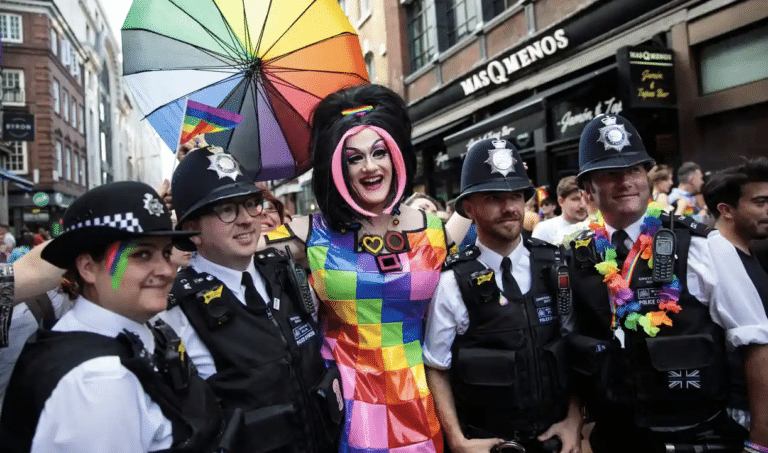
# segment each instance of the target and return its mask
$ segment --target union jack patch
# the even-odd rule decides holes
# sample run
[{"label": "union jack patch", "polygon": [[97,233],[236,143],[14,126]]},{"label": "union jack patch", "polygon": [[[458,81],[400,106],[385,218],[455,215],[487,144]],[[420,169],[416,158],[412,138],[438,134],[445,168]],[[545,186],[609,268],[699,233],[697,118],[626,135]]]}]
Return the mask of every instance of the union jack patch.
[{"label": "union jack patch", "polygon": [[689,389],[693,388],[697,389],[701,389],[701,377],[699,368],[692,370],[688,370],[668,371],[668,379],[669,389]]}]

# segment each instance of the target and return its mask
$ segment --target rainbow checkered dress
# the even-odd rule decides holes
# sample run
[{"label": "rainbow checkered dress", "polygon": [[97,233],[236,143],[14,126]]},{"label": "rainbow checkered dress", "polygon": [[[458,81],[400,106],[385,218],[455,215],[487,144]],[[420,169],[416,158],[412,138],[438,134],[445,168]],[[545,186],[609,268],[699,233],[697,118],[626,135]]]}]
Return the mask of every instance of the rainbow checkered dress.
[{"label": "rainbow checkered dress", "polygon": [[426,228],[406,233],[410,249],[397,255],[402,269],[385,273],[380,272],[374,256],[365,252],[356,253],[356,232],[339,233],[331,230],[322,216],[316,213],[312,218],[312,229],[307,245],[307,255],[311,270],[311,282],[321,301],[320,316],[323,321],[324,332],[323,357],[336,361],[341,374],[346,406],[346,420],[339,451],[343,453],[386,453],[443,452],[443,440],[432,397],[427,386],[422,358],[423,321],[428,304],[438,283],[441,267],[446,257],[446,243],[442,222],[436,216],[426,215]]}]

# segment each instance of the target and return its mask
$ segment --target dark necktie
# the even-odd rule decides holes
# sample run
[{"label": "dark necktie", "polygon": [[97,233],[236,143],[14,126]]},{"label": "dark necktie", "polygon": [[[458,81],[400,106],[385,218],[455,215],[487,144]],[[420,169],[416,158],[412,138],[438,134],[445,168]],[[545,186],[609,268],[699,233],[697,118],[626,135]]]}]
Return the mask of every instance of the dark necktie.
[{"label": "dark necktie", "polygon": [[617,264],[617,267],[621,270],[624,262],[629,253],[629,249],[627,247],[626,242],[629,237],[625,230],[618,230],[613,233],[611,240],[611,243],[615,248],[617,256],[616,260]]},{"label": "dark necktie", "polygon": [[260,295],[255,288],[254,282],[250,273],[246,271],[242,275],[242,284],[245,288],[245,297],[246,305],[253,308],[263,308],[267,305]]},{"label": "dark necktie", "polygon": [[502,277],[502,284],[503,286],[502,291],[504,296],[509,300],[521,299],[523,295],[517,283],[512,274],[511,261],[509,257],[503,258],[501,263]]}]

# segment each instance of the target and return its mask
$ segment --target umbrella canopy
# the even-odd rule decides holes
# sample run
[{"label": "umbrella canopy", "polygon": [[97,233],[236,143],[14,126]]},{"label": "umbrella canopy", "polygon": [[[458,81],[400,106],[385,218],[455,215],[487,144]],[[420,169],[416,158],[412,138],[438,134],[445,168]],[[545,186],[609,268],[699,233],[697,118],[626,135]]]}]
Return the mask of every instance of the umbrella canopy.
[{"label": "umbrella canopy", "polygon": [[234,155],[257,181],[292,177],[309,169],[310,114],[320,100],[339,89],[367,82],[367,74],[357,35],[336,0],[134,0],[122,29],[124,77],[146,118],[173,151],[177,149],[187,101],[191,100],[241,115],[244,119],[235,129],[207,135],[206,142],[224,148]]}]

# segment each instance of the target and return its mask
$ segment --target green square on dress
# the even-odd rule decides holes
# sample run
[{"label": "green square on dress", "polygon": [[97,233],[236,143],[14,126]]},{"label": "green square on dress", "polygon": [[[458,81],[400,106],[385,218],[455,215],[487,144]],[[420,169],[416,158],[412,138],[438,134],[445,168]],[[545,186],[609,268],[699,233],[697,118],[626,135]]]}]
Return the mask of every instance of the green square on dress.
[{"label": "green square on dress", "polygon": [[325,265],[327,258],[327,254],[330,247],[324,246],[312,246],[307,248],[307,257],[310,269],[314,270],[325,269]]},{"label": "green square on dress", "polygon": [[402,329],[403,323],[401,322],[382,323],[382,347],[395,346],[399,345],[403,343],[403,334]]},{"label": "green square on dress", "polygon": [[427,218],[427,228],[434,229],[438,229],[442,230],[443,229],[443,225],[442,221],[439,217],[435,216],[428,215]]},{"label": "green square on dress", "polygon": [[[423,363],[422,350],[421,346],[418,340],[404,345],[406,357],[410,367]],[[382,333],[382,337],[384,336]]]},{"label": "green square on dress", "polygon": [[357,305],[357,320],[358,324],[380,324],[381,322],[382,299],[358,299],[356,303]]},{"label": "green square on dress", "polygon": [[328,299],[333,300],[356,300],[357,273],[353,271],[326,270],[325,273],[325,288]]}]

